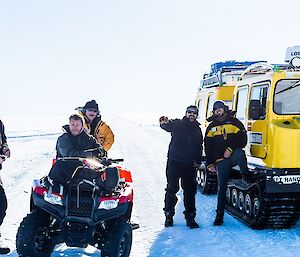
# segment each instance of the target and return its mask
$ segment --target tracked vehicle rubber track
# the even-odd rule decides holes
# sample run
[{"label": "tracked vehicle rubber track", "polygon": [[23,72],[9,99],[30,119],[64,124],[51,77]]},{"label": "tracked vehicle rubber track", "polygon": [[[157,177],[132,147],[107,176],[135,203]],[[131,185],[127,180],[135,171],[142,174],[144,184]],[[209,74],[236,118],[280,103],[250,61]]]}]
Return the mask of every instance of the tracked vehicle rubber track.
[{"label": "tracked vehicle rubber track", "polygon": [[226,194],[227,203],[226,208],[227,212],[240,220],[250,227],[258,229],[270,228],[281,229],[290,228],[296,224],[300,215],[300,193],[267,193],[266,186],[266,176],[261,175],[251,183],[246,183],[240,179],[233,179],[229,181]]}]

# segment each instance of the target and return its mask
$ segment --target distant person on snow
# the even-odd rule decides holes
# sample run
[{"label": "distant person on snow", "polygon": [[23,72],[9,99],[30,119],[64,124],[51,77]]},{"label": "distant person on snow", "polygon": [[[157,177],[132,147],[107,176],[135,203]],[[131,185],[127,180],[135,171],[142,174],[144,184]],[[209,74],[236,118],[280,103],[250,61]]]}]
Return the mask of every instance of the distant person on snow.
[{"label": "distant person on snow", "polygon": [[213,122],[211,122],[206,130],[204,141],[207,167],[210,172],[217,172],[218,182],[218,193],[217,214],[214,223],[215,226],[219,226],[223,224],[224,208],[225,208],[227,183],[234,166],[239,165],[242,178],[245,182],[248,177],[248,172],[246,156],[243,150],[247,143],[247,133],[242,123],[237,118],[233,117],[233,113],[229,109],[223,101],[216,101],[213,106],[213,116],[208,119]]},{"label": "distant person on snow", "polygon": [[84,126],[88,133],[95,137],[98,143],[102,145],[105,151],[108,151],[111,147],[114,142],[114,135],[112,131],[108,125],[103,121],[102,121],[98,106],[98,105],[95,100],[91,100],[84,105],[86,106],[76,108],[80,115],[84,117],[85,124]]},{"label": "distant person on snow", "polygon": [[179,190],[179,180],[181,180],[181,186],[183,190],[184,200],[184,205],[185,209],[184,214],[187,226],[191,228],[198,228],[199,226],[195,220],[196,212],[195,201],[195,197],[197,190],[196,171],[196,167],[200,164],[202,156],[202,147],[203,139],[201,129],[196,119],[198,115],[198,108],[193,105],[186,108],[185,118],[181,119],[176,119],[170,120],[163,115],[159,120],[161,128],[171,133],[171,141],[169,147],[167,165],[166,169],[167,183],[165,198],[165,205],[164,210],[166,219],[165,222],[165,227],[173,226],[173,217],[175,213],[175,206],[177,202],[176,194]]},{"label": "distant person on snow", "polygon": [[[10,150],[7,143],[7,138],[6,138],[4,126],[1,120],[0,121],[0,171],[2,168],[2,164],[6,159],[10,157]],[[3,184],[0,177],[0,225],[2,225],[5,215],[6,217],[7,204],[7,200],[3,186]],[[10,252],[10,249],[5,247],[0,247],[0,254],[6,254]]]},{"label": "distant person on snow", "polygon": [[[58,138],[56,147],[57,155],[57,161],[51,169],[49,174],[49,178],[50,178],[53,185],[61,184],[65,184],[69,182],[78,167],[82,167],[82,162],[75,158],[85,158],[100,157],[104,155],[104,151],[101,145],[97,143],[94,137],[87,134],[83,129],[83,119],[79,114],[74,114],[69,117],[69,124],[63,127],[65,133]],[[95,179],[97,185],[101,185],[105,188],[105,184],[97,174],[93,174],[88,170],[82,170],[80,174],[83,177],[88,176],[86,177],[90,178],[95,175],[94,179]]]}]

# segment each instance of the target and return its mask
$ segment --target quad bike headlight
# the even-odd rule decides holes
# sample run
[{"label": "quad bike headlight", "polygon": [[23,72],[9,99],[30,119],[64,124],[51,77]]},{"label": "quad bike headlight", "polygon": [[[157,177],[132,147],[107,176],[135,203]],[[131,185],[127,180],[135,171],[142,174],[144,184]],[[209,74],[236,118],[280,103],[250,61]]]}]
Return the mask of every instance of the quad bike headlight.
[{"label": "quad bike headlight", "polygon": [[99,205],[98,209],[103,209],[108,210],[116,208],[118,205],[118,200],[115,200],[111,199],[109,200],[105,200],[101,201],[100,205]]},{"label": "quad bike headlight", "polygon": [[58,195],[46,192],[44,192],[44,200],[49,203],[56,205],[58,205],[63,206],[62,197]]}]

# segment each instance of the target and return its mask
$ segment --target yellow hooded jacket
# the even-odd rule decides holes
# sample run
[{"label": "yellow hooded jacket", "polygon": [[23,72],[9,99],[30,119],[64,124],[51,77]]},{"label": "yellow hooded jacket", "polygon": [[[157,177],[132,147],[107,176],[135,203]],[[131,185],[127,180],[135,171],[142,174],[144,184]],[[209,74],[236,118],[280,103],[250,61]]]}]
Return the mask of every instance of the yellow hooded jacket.
[{"label": "yellow hooded jacket", "polygon": [[97,142],[101,144],[105,151],[108,151],[111,147],[114,142],[114,135],[112,131],[108,125],[103,121],[101,120],[101,116],[97,116],[90,125],[89,119],[86,116],[83,111],[78,111],[80,115],[84,118],[85,121],[84,128],[88,134],[92,135],[96,138]]}]

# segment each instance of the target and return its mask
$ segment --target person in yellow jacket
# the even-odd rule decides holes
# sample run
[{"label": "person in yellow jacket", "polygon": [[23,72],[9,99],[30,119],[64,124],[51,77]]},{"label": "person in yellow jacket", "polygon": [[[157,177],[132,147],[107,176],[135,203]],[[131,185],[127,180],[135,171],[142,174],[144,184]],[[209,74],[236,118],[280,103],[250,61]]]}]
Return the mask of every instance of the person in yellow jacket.
[{"label": "person in yellow jacket", "polygon": [[87,131],[87,133],[95,137],[98,143],[101,144],[105,151],[108,151],[111,147],[114,142],[114,135],[112,131],[108,125],[103,121],[102,121],[98,105],[95,100],[91,100],[86,103],[85,106],[76,108],[80,115],[84,116],[85,123],[84,127]]}]

